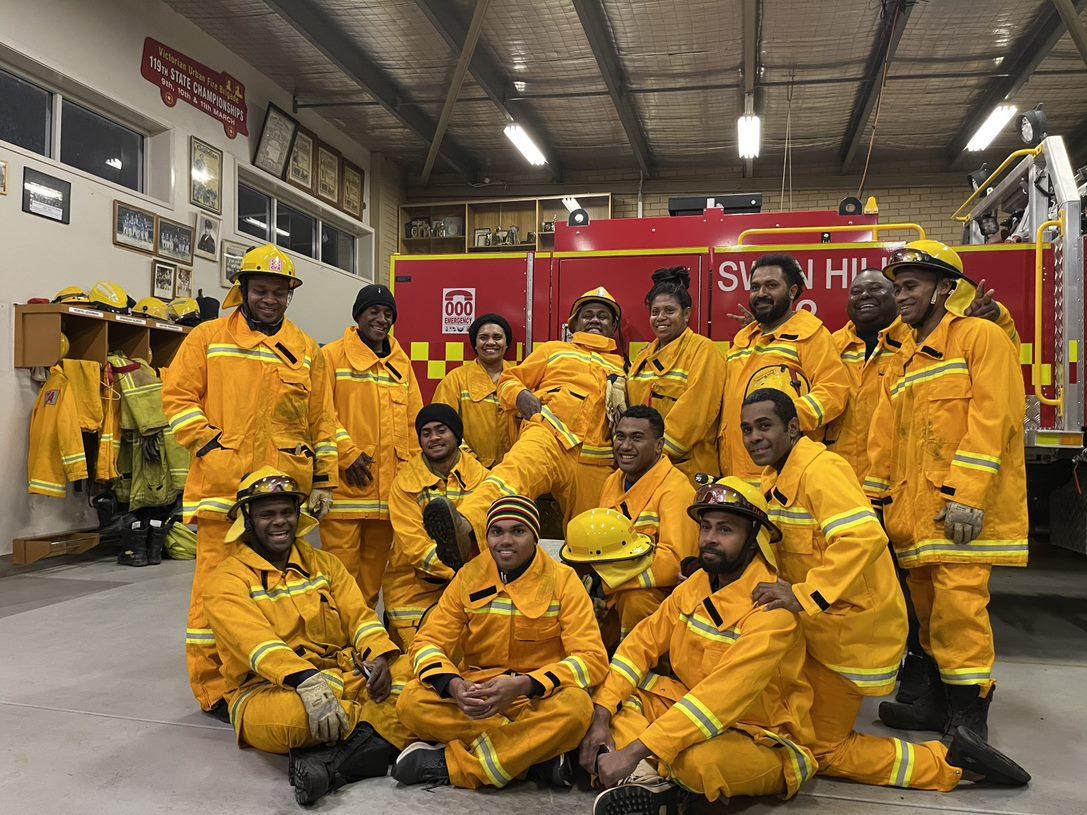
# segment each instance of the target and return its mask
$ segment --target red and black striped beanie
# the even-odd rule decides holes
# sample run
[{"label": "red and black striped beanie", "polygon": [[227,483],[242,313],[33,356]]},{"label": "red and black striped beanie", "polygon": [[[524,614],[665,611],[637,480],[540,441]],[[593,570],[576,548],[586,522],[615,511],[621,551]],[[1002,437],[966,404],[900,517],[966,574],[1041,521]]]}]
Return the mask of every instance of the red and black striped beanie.
[{"label": "red and black striped beanie", "polygon": [[499,498],[492,504],[487,517],[487,530],[496,522],[514,520],[521,522],[531,530],[536,540],[540,540],[541,524],[539,510],[533,501],[523,496],[516,495]]}]

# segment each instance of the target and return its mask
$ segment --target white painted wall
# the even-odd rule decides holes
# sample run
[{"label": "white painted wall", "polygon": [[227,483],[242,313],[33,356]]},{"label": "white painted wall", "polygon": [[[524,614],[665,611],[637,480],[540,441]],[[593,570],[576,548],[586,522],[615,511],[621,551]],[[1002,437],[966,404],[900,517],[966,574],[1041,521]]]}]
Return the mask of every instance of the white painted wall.
[{"label": "white painted wall", "polygon": [[[184,223],[192,223],[195,210],[188,202],[188,137],[193,134],[225,151],[223,238],[254,242],[234,233],[237,164],[251,168],[251,158],[269,99],[289,112],[292,97],[197,27],[157,0],[3,0],[0,4],[0,48],[12,50],[170,129],[165,138],[155,139],[172,147],[172,190],[163,202],[140,195],[0,142],[0,160],[8,163],[8,194],[0,197],[0,432],[0,555],[11,553],[13,537],[63,531],[87,524],[94,516],[85,506],[85,496],[71,496],[63,501],[25,494],[28,420],[38,391],[26,371],[13,369],[13,305],[34,297],[51,297],[64,285],[92,286],[99,278],[117,281],[137,299],[150,294],[152,257],[113,246],[111,233],[112,201],[118,198]],[[143,42],[149,35],[215,70],[231,73],[246,85],[250,136],[228,140],[220,123],[183,101],[170,109],[162,103],[158,88],[139,76]],[[300,257],[297,268],[305,283],[291,304],[288,316],[322,343],[337,338],[350,319],[349,310],[361,282],[357,277]],[[21,185],[24,165],[72,182],[71,225],[64,225],[21,212]],[[366,172],[364,199],[370,204],[370,153],[320,118],[302,110],[297,118]],[[194,286],[221,300],[224,295],[216,263],[196,258]],[[367,267],[376,241],[359,241]]]}]

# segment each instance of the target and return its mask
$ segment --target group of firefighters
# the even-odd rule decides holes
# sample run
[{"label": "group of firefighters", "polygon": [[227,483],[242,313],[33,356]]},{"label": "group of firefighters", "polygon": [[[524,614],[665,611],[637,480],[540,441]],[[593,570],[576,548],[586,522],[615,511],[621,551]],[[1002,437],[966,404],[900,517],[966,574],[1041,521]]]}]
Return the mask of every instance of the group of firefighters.
[{"label": "group of firefighters", "polygon": [[[483,315],[468,330],[476,358],[449,374],[425,407],[407,354],[391,332],[399,306],[387,286],[362,288],[343,337],[323,347],[284,317],[299,280],[291,259],[271,244],[248,251],[225,303],[230,315],[199,325],[188,335],[164,376],[163,404],[176,438],[193,454],[182,511],[197,528],[197,557],[186,636],[189,678],[200,707],[231,722],[240,744],[289,756],[288,778],[305,806],[347,783],[391,772],[399,782],[501,787],[520,777],[569,788],[578,764],[599,788],[596,813],[656,813],[682,795],[791,797],[816,772],[868,784],[950,791],[964,780],[1023,786],[1030,775],[987,742],[995,654],[987,609],[991,566],[1027,564],[1027,522],[1023,433],[1025,398],[1014,323],[989,291],[966,278],[956,252],[927,239],[896,250],[884,270],[857,274],[849,292],[849,322],[834,333],[796,303],[805,286],[800,266],[790,255],[768,254],[754,264],[745,321],[726,355],[690,328],[689,275],[681,268],[658,270],[645,301],[655,339],[629,363],[616,344],[622,309],[604,287],[587,291],[570,306],[570,339],[540,344],[518,365],[505,360],[514,336],[502,315]],[[864,697],[891,694],[878,716],[890,728],[940,734],[924,744],[854,730]],[[564,513],[561,563],[540,549],[539,497],[550,494]],[[304,540],[317,527],[321,548]]]}]

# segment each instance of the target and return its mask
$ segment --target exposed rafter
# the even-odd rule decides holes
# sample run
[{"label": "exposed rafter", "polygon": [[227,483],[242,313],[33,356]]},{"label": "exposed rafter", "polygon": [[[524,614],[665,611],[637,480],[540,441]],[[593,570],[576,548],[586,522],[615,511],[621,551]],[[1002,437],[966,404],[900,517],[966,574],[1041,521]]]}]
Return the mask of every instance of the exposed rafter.
[{"label": "exposed rafter", "polygon": [[895,55],[916,0],[892,0],[884,6],[882,24],[873,43],[866,66],[864,77],[854,102],[853,111],[843,139],[840,155],[842,168],[846,169],[852,163],[862,143],[863,134],[878,100],[884,77]]},{"label": "exposed rafter", "polygon": [[[562,169],[549,140],[537,117],[527,101],[510,98],[517,95],[513,85],[503,70],[481,49],[476,49],[469,64],[469,71],[475,81],[508,122],[515,122],[521,126],[545,155],[553,177],[557,180],[561,179]],[[437,32],[454,52],[461,52],[467,39],[468,26],[456,9],[455,5],[447,0],[416,0],[417,5],[431,23]]]},{"label": "exposed rafter", "polygon": [[600,0],[572,0],[601,73],[632,150],[643,175],[651,178],[653,174],[653,159],[644,130],[626,91],[625,78],[617,51],[609,30],[606,14]]},{"label": "exposed rafter", "polygon": [[[1002,103],[1020,89],[1030,78],[1036,68],[1046,57],[1067,29],[1057,9],[1047,2],[1042,8],[1029,29],[1011,45],[1000,67],[1001,76],[993,80],[977,99],[963,123],[958,134],[948,146],[947,158],[953,165],[960,160],[967,144],[976,130],[997,105]],[[1077,14],[1087,7],[1087,0],[1073,0]]]},{"label": "exposed rafter", "polygon": [[[273,10],[362,89],[373,96],[391,115],[428,144],[434,140],[436,129],[434,121],[408,99],[398,84],[371,60],[368,55],[353,42],[315,0],[263,0]],[[479,175],[477,163],[470,154],[451,140],[445,139],[438,154],[469,182],[474,183]]]}]

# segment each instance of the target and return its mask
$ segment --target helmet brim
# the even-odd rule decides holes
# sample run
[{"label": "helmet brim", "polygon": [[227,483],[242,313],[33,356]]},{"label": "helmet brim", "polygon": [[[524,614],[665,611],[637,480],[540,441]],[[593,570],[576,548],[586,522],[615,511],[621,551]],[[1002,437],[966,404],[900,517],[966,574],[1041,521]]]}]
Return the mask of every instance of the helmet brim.
[{"label": "helmet brim", "polygon": [[618,563],[638,559],[654,551],[655,546],[651,540],[647,538],[635,543],[628,551],[609,557],[589,553],[581,554],[573,552],[568,543],[564,543],[559,552],[560,558],[566,564],[579,564]]},{"label": "helmet brim", "polygon": [[690,506],[687,511],[690,518],[699,524],[704,513],[709,511],[722,512],[741,516],[747,518],[769,532],[769,543],[775,543],[781,540],[782,534],[780,530],[774,523],[750,510],[738,505],[730,505],[711,503],[697,503]]},{"label": "helmet brim", "polygon": [[936,274],[938,278],[961,279],[976,286],[976,283],[964,274],[950,267],[917,260],[908,260],[889,264],[881,271],[886,278],[893,281],[898,272],[910,269],[918,269]]},{"label": "helmet brim", "polygon": [[622,312],[618,304],[598,296],[593,296],[585,297],[583,296],[574,301],[570,311],[569,322],[573,322],[581,308],[588,303],[599,303],[607,307],[612,313],[617,323],[621,320]]},{"label": "helmet brim", "polygon": [[300,491],[286,491],[267,492],[244,496],[243,498],[236,500],[235,504],[231,507],[227,514],[228,519],[233,520],[239,517],[239,511],[241,507],[254,501],[267,498],[295,497],[300,508],[307,498],[306,494]]}]

